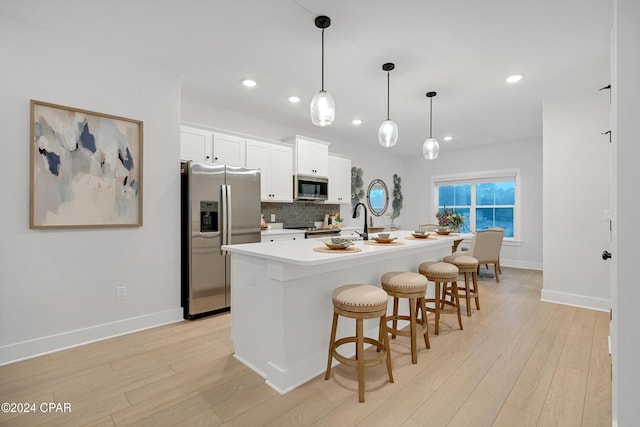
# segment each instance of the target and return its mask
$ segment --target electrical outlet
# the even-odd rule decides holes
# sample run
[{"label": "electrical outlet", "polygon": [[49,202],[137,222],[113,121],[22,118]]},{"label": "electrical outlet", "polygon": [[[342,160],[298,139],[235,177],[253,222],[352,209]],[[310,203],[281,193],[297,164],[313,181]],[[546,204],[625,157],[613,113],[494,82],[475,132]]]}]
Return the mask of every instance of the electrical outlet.
[{"label": "electrical outlet", "polygon": [[116,299],[119,300],[126,300],[127,298],[127,289],[125,286],[121,286],[116,288]]},{"label": "electrical outlet", "polygon": [[271,220],[271,222],[275,222],[276,220],[276,216],[275,214],[271,214],[270,216]]}]

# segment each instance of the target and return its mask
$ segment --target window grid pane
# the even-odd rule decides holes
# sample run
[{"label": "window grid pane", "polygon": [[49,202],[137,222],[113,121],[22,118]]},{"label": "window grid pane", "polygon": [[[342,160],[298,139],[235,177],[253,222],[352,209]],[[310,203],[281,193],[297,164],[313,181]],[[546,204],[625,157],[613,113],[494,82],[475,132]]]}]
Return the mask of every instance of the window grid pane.
[{"label": "window grid pane", "polygon": [[450,185],[438,186],[438,211],[443,212],[445,207],[461,214],[464,219],[464,223],[460,230],[463,234],[496,226],[505,228],[505,237],[511,238],[515,237],[515,180],[513,181],[481,182],[472,184]]}]

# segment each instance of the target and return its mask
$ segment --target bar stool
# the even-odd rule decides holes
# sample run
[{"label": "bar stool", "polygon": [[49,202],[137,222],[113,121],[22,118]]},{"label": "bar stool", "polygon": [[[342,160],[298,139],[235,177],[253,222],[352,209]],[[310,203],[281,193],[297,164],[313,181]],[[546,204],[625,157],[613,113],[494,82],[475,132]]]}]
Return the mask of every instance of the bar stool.
[{"label": "bar stool", "polygon": [[[456,313],[457,315],[460,329],[463,330],[461,318],[459,298],[457,285],[458,269],[455,265],[443,262],[424,262],[419,265],[419,273],[423,275],[430,281],[435,283],[435,299],[426,299],[426,302],[434,302],[434,308],[427,307],[427,311],[435,313],[435,334],[439,335],[439,322],[441,314],[452,313]],[[451,301],[446,300],[447,295],[451,295]]]},{"label": "bar stool", "polygon": [[[464,295],[466,300],[467,316],[471,318],[471,307],[470,300],[473,296],[475,300],[476,309],[480,310],[477,277],[477,271],[479,264],[478,260],[476,258],[469,256],[446,256],[443,261],[455,265],[458,269],[460,274],[464,274],[465,286],[463,287],[458,287],[458,291],[464,291]],[[471,274],[473,288],[470,287],[469,274]]]},{"label": "bar stool", "polygon": [[[393,297],[393,316],[386,316],[386,322],[392,321],[392,327],[386,326],[394,339],[396,335],[406,336],[410,336],[411,342],[411,356],[413,365],[417,363],[417,355],[416,346],[417,334],[423,335],[425,343],[427,349],[430,349],[426,308],[425,297],[428,281],[423,275],[413,272],[387,272],[381,278],[381,285],[388,295]],[[399,298],[407,298],[409,302],[409,315],[398,315],[398,304]],[[398,330],[397,326],[398,320],[408,320],[410,323],[410,331]],[[417,319],[419,310],[422,312],[421,319]]]},{"label": "bar stool", "polygon": [[[387,308],[388,297],[386,292],[376,286],[361,284],[353,284],[337,287],[332,294],[334,311],[328,355],[328,361],[325,380],[329,379],[333,357],[342,363],[351,366],[356,366],[358,371],[358,381],[359,401],[364,403],[364,367],[378,365],[386,359],[387,369],[390,383],[394,382],[392,373],[389,342],[385,319]],[[356,335],[342,338],[336,341],[336,332],[339,315],[356,320]],[[379,340],[372,339],[364,336],[363,319],[380,318]],[[356,351],[355,360],[346,357],[338,353],[337,348],[345,343],[356,343]],[[364,342],[377,347],[378,352],[370,358],[364,358]]]}]

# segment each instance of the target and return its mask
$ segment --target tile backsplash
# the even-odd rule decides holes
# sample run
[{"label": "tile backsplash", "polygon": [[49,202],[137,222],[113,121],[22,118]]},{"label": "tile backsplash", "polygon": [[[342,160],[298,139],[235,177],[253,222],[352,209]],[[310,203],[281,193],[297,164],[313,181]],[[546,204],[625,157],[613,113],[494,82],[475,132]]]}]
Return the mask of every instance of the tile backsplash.
[{"label": "tile backsplash", "polygon": [[[320,204],[300,202],[290,203],[273,203],[263,202],[261,205],[261,211],[267,223],[272,222],[283,223],[285,227],[290,226],[313,226],[314,221],[323,221],[324,215],[334,211],[340,211],[340,204]],[[275,214],[275,221],[271,221],[271,214]]]}]

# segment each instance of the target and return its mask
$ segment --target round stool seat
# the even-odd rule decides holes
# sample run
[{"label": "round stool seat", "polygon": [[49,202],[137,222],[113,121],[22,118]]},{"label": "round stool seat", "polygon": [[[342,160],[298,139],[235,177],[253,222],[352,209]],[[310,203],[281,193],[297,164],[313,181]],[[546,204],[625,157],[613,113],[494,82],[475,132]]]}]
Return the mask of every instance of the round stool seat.
[{"label": "round stool seat", "polygon": [[382,288],[386,291],[393,291],[399,293],[424,293],[427,287],[428,281],[425,276],[414,272],[394,272],[396,271],[386,273],[382,276],[381,281]]},{"label": "round stool seat", "polygon": [[424,262],[419,265],[419,270],[420,274],[424,274],[427,278],[431,280],[435,279],[448,280],[453,280],[457,279],[459,271],[455,265],[449,263],[443,262]]},{"label": "round stool seat", "polygon": [[360,284],[351,284],[338,287],[333,291],[332,296],[334,306],[342,310],[357,313],[365,313],[376,312],[386,308],[388,297],[387,293],[382,289],[372,285]]},{"label": "round stool seat", "polygon": [[469,271],[477,269],[479,263],[477,259],[473,257],[464,255],[460,256],[455,256],[451,255],[444,258],[444,262],[452,264],[458,267],[459,271],[465,270],[469,270]]}]

